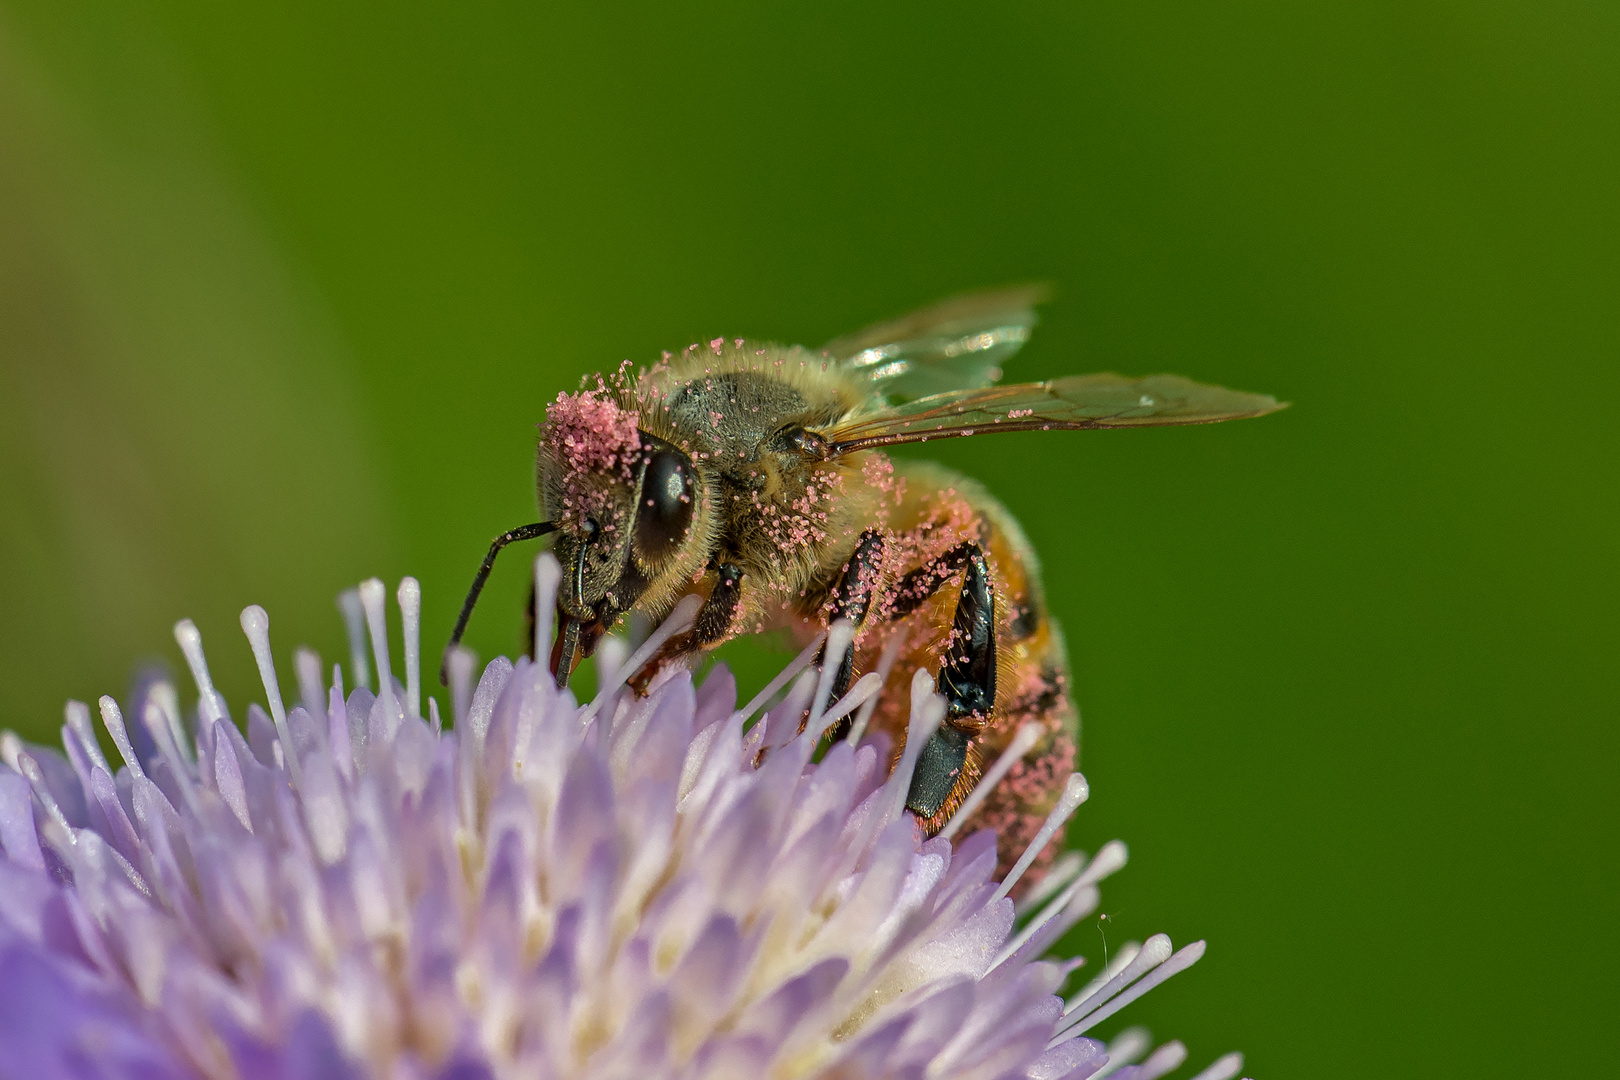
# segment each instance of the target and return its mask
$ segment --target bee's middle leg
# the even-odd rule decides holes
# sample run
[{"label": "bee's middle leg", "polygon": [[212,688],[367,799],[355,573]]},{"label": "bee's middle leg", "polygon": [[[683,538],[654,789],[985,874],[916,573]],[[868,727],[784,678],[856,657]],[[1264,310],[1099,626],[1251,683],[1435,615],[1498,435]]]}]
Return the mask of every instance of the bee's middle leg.
[{"label": "bee's middle leg", "polygon": [[[885,543],[882,532],[870,528],[861,535],[840,579],[832,591],[829,621],[848,619],[859,627],[866,617],[872,602],[881,566]],[[829,707],[847,693],[852,682],[855,652],[852,641],[840,658],[825,706]],[[853,717],[846,717],[831,734],[834,742],[846,735]],[[828,662],[823,645],[822,663]]]}]

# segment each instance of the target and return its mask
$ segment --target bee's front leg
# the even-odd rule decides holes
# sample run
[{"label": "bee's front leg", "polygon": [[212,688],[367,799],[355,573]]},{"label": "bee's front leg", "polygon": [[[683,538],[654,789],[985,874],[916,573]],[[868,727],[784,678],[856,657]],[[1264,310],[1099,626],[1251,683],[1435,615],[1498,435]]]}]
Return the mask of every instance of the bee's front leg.
[{"label": "bee's front leg", "polygon": [[691,630],[675,636],[628,681],[638,694],[642,694],[658,670],[671,660],[712,647],[727,638],[735,618],[742,592],[743,571],[739,565],[717,558],[709,565],[716,575],[715,585],[699,610]]},{"label": "bee's front leg", "polygon": [[992,578],[982,548],[969,542],[949,551],[932,566],[912,572],[901,585],[913,584],[913,592],[901,596],[913,608],[927,597],[915,595],[923,587],[929,595],[958,568],[963,570],[963,583],[953,619],[952,631],[936,684],[948,707],[944,721],[920,752],[907,799],[907,807],[919,817],[930,836],[942,827],[971,788],[977,772],[970,754],[973,739],[989,718],[996,696],[995,596]]}]

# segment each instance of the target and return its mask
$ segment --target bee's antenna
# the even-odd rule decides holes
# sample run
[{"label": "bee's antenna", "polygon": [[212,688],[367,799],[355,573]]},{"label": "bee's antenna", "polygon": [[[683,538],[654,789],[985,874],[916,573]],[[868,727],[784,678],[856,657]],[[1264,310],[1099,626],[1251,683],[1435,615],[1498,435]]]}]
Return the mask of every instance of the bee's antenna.
[{"label": "bee's antenna", "polygon": [[556,530],[558,523],[553,521],[534,523],[518,527],[495,538],[474,579],[463,605],[441,661],[440,674],[441,685],[448,685],[447,661],[451,651],[460,643],[473,610],[500,551],[506,546],[514,542],[539,538]]}]

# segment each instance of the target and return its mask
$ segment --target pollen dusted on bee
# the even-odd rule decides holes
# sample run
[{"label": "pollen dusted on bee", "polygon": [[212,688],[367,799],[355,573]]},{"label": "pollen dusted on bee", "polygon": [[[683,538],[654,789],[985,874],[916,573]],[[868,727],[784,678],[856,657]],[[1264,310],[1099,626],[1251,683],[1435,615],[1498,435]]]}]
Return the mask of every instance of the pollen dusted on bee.
[{"label": "pollen dusted on bee", "polygon": [[629,610],[658,618],[695,593],[692,631],[670,641],[642,670],[695,657],[746,630],[785,629],[808,640],[841,611],[859,624],[841,679],[883,670],[885,688],[862,717],[863,729],[901,749],[906,685],[919,670],[944,680],[947,654],[962,708],[953,742],[927,758],[934,778],[958,781],[924,828],[935,830],[1024,721],[1039,721],[1048,735],[984,804],[976,823],[998,823],[1019,836],[1038,823],[1073,762],[1074,711],[1068,701],[1063,635],[1044,609],[1033,554],[1012,516],[978,483],[937,465],[887,457],[886,447],[993,431],[1201,423],[1273,411],[1276,401],[1161,375],[1138,381],[1102,374],[995,388],[1003,363],[1028,336],[1041,290],[1019,287],[962,297],[829,343],[820,351],[719,337],[694,342],[636,374],[630,360],[547,407],[536,471],[549,521],[511,531],[493,547],[463,613],[463,624],[500,544],[553,531],[565,562],[552,671],[566,672]]}]

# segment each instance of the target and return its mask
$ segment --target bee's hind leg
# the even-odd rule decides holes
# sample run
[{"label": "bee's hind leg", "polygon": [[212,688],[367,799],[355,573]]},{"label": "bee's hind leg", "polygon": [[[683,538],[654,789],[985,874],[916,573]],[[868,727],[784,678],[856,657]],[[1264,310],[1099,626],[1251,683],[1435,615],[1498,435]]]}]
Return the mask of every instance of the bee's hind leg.
[{"label": "bee's hind leg", "polygon": [[946,556],[960,552],[963,581],[946,653],[936,684],[948,707],[942,725],[920,752],[907,799],[907,807],[918,816],[930,836],[941,828],[977,778],[976,760],[971,752],[973,739],[988,719],[996,698],[995,598],[993,584],[984,554],[976,544],[964,544]]}]

